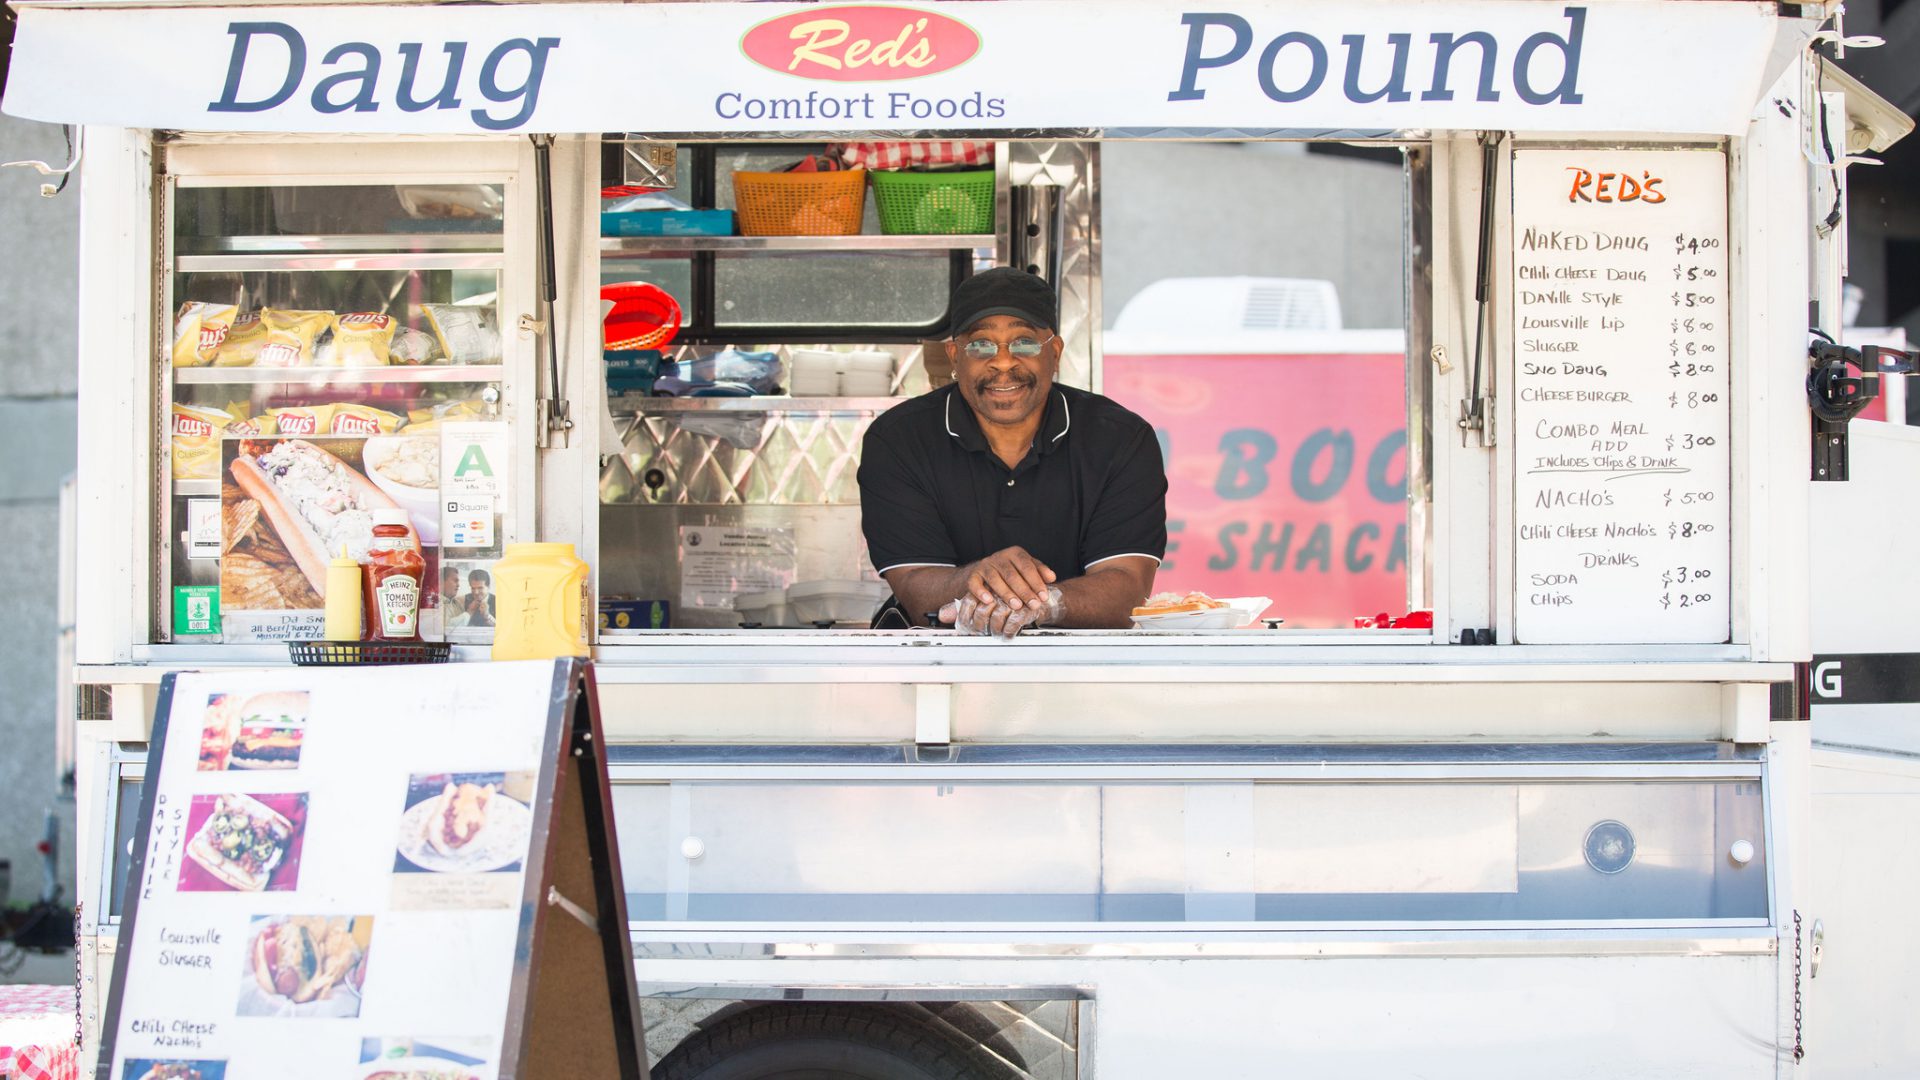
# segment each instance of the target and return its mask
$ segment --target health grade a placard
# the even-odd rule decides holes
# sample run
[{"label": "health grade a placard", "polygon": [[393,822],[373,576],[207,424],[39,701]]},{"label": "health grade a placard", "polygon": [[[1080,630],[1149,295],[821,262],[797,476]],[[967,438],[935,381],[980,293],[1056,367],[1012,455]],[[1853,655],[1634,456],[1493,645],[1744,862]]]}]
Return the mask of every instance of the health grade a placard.
[{"label": "health grade a placard", "polygon": [[440,537],[443,548],[492,549],[499,543],[497,516],[507,491],[508,433],[503,423],[478,421],[450,421],[441,423]]},{"label": "health grade a placard", "polygon": [[514,1073],[501,1062],[525,898],[544,864],[532,841],[548,832],[539,808],[567,742],[565,717],[555,726],[556,665],[542,661],[406,669],[193,673],[173,676],[156,729],[149,775],[151,813],[129,905],[108,1018],[114,1080],[152,1076],[333,1078],[362,1075],[368,1045],[397,1071],[427,1068],[451,1047],[462,1076],[488,1080]]}]

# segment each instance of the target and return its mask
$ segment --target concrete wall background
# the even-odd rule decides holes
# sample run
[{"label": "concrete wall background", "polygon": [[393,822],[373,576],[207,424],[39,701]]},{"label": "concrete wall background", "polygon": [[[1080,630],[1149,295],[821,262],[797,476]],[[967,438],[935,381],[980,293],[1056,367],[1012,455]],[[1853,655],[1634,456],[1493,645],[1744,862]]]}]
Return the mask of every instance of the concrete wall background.
[{"label": "concrete wall background", "polygon": [[[66,801],[56,767],[56,681],[58,501],[60,482],[74,469],[77,441],[75,293],[77,278],[79,180],[53,200],[38,195],[41,178],[29,168],[0,170],[0,505],[0,626],[0,858],[13,862],[12,900],[32,900],[40,889],[40,859],[34,847],[42,837],[45,811]],[[62,165],[68,152],[60,128],[0,116],[0,160],[39,159]],[[73,898],[73,838],[69,829],[62,837],[60,867],[68,902]]]}]

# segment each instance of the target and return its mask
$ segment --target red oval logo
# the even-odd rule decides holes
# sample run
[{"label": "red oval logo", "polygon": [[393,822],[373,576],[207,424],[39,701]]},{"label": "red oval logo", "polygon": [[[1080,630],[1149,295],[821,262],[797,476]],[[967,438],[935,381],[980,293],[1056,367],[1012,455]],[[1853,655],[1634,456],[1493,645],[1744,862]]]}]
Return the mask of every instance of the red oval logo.
[{"label": "red oval logo", "polygon": [[970,26],[946,15],[904,7],[878,6],[848,6],[811,9],[774,18],[751,28],[741,39],[742,52],[752,61],[774,71],[811,79],[844,82],[901,80],[943,72],[963,64],[980,50],[980,36]]}]

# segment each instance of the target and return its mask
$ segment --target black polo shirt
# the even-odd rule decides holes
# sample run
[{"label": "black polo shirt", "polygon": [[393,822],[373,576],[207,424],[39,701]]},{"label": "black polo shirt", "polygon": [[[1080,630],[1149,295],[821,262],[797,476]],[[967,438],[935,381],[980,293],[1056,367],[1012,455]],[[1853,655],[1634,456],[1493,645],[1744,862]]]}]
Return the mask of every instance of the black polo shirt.
[{"label": "black polo shirt", "polygon": [[1097,562],[1128,554],[1162,560],[1167,542],[1165,499],[1167,484],[1161,451],[1151,426],[1109,398],[1057,384],[1052,390],[1034,446],[1017,466],[1009,468],[992,452],[970,407],[951,384],[896,406],[875,420],[865,436],[858,475],[868,553],[878,571],[915,566],[961,566],[1011,546],[1020,546],[1064,579],[1079,577]]}]

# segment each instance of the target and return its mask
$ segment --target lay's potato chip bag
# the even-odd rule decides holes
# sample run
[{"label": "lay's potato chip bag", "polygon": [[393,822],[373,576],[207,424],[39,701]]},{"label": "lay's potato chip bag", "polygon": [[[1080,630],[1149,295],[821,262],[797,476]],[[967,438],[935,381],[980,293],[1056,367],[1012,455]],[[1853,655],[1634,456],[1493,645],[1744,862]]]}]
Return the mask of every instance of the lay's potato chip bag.
[{"label": "lay's potato chip bag", "polygon": [[258,311],[238,317],[214,352],[213,364],[220,367],[242,367],[254,365],[267,339],[266,328]]},{"label": "lay's potato chip bag", "polygon": [[332,326],[335,315],[327,311],[292,311],[268,308],[261,311],[261,320],[266,330],[266,340],[259,352],[255,365],[264,367],[287,368],[313,366],[315,359],[315,348],[318,338]]},{"label": "lay's potato chip bag", "polygon": [[265,414],[255,417],[237,416],[226,428],[226,434],[243,437],[256,437],[276,434],[277,427],[274,416]]},{"label": "lay's potato chip bag", "polygon": [[272,419],[278,434],[289,436],[312,436],[331,432],[335,404],[282,407],[266,410],[265,416]]},{"label": "lay's potato chip bag", "polygon": [[333,344],[332,364],[344,367],[384,366],[390,363],[389,347],[396,331],[396,321],[387,314],[370,312],[340,314],[335,320]]},{"label": "lay's potato chip bag", "polygon": [[398,429],[403,419],[395,414],[368,406],[351,403],[335,404],[328,433],[338,435],[370,435],[389,434]]},{"label": "lay's potato chip bag", "polygon": [[195,301],[189,301],[182,305],[176,318],[174,339],[171,351],[173,364],[177,367],[197,367],[211,364],[217,351],[228,335],[236,319],[237,306]]},{"label": "lay's potato chip bag", "polygon": [[220,476],[222,433],[233,419],[227,412],[211,407],[175,404],[172,406],[171,475],[174,480],[214,480]]}]

